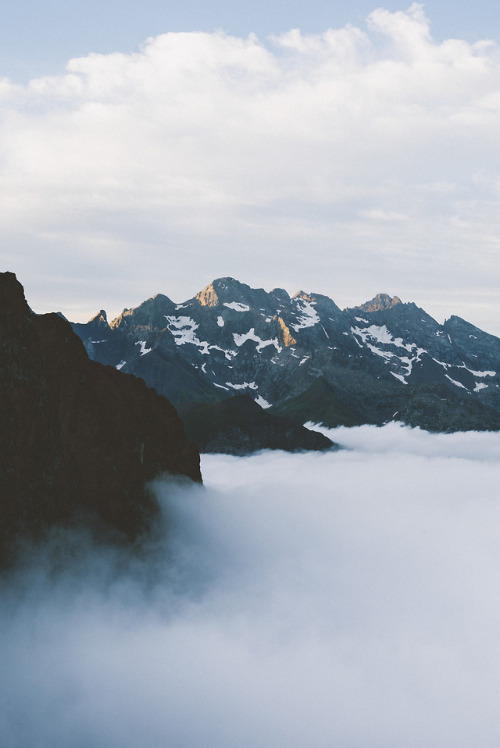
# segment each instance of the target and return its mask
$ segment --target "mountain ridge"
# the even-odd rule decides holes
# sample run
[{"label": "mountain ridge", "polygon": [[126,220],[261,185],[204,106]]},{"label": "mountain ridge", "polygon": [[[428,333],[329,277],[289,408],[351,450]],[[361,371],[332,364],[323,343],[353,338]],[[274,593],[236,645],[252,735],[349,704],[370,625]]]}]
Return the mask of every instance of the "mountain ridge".
[{"label": "mountain ridge", "polygon": [[[65,524],[77,519],[96,519],[115,534],[134,539],[148,528],[149,518],[157,509],[156,503],[145,484],[166,470],[201,483],[198,451],[187,439],[181,421],[172,404],[138,378],[90,360],[83,345],[69,323],[56,313],[36,315],[29,308],[21,285],[13,273],[0,273],[0,451],[3,457],[0,478],[0,563],[17,532],[39,535],[57,524]],[[105,326],[104,319],[94,317],[89,324],[91,334]]]},{"label": "mountain ridge", "polygon": [[[216,402],[238,394],[249,394],[260,406],[282,412],[285,403],[305,393],[319,377],[351,400],[346,421],[386,423],[392,400],[399,405],[391,413],[398,412],[409,424],[437,430],[500,429],[500,340],[454,315],[442,325],[412,302],[402,302],[399,297],[381,293],[361,305],[341,310],[330,297],[301,290],[291,297],[285,289],[258,290],[229,277],[215,279],[192,298],[177,304],[160,293],[133,309],[125,310],[106,329],[103,322],[99,332],[107,331],[101,339],[93,336],[92,322],[74,326],[91,357],[139,376],[175,403]],[[363,402],[371,400],[380,404],[368,421]],[[422,395],[427,405],[412,406]],[[461,407],[461,397],[472,404]]]}]

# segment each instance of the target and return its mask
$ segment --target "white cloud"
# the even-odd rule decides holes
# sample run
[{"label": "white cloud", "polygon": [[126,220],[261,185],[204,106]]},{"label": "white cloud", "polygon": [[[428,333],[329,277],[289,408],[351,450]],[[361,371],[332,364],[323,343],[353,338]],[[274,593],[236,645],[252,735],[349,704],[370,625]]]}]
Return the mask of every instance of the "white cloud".
[{"label": "white cloud", "polygon": [[203,459],[205,489],[158,484],[166,502],[168,542],[160,535],[153,560],[130,562],[91,550],[65,556],[57,574],[46,574],[40,561],[0,584],[0,654],[5,688],[0,691],[0,741],[4,746],[31,745],[71,748],[78,746],[221,746],[366,746],[435,748],[445,744],[466,748],[473,744],[494,748],[500,729],[496,697],[499,686],[499,522],[500,436],[492,433],[435,435],[391,424],[383,428],[337,429],[333,436],[347,448],[337,453],[298,455],[266,453],[246,459],[212,455]]},{"label": "white cloud", "polygon": [[[500,103],[498,46],[457,40],[433,41],[423,7],[415,3],[405,12],[373,11],[364,30],[352,26],[307,36],[296,30],[265,42],[252,35],[245,39],[215,33],[172,33],[150,38],[136,54],[91,55],[69,61],[65,74],[31,81],[25,88],[2,81],[3,118],[0,125],[1,197],[0,238],[17,255],[17,271],[46,309],[65,304],[63,289],[80,277],[79,303],[126,305],[160,290],[181,301],[217,275],[233,275],[256,285],[288,285],[290,292],[304,286],[357,304],[383,287],[431,307],[433,298],[479,323],[484,310],[462,301],[467,288],[479,299],[499,284],[498,265],[480,261],[489,248],[498,249],[499,108]],[[111,272],[119,263],[121,276],[118,286]],[[46,290],[35,281],[46,273]],[[101,298],[93,287],[99,275]],[[163,275],[170,287],[157,287]]]}]

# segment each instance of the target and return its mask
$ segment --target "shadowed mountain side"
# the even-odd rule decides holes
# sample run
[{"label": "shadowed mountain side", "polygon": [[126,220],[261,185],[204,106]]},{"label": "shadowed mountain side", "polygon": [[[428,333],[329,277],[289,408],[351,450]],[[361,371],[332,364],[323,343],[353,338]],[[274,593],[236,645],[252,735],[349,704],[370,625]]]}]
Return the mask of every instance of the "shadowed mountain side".
[{"label": "shadowed mountain side", "polygon": [[3,466],[0,473],[0,544],[18,530],[39,533],[55,523],[70,521],[75,515],[93,514],[110,527],[130,537],[138,536],[147,526],[148,518],[155,506],[144,484],[163,471],[181,474],[200,482],[199,456],[195,447],[187,441],[181,421],[172,405],[139,379],[90,360],[81,342],[66,321],[56,314],[37,316],[31,313],[24,297],[23,289],[12,272],[0,275],[0,447]]},{"label": "shadowed mountain side", "polygon": [[319,377],[307,390],[292,398],[270,409],[270,413],[288,418],[300,424],[310,421],[334,428],[338,426],[356,426],[367,422],[367,418],[360,415],[351,399],[327,382],[324,377]]},{"label": "shadowed mountain side", "polygon": [[188,402],[215,402],[224,398],[227,394],[219,389],[189,364],[184,361],[179,355],[167,353],[160,348],[152,351],[149,357],[140,357],[134,368],[134,374],[144,380],[149,387],[153,387],[157,392],[170,400],[178,408],[180,404]]},{"label": "shadowed mountain side", "polygon": [[[408,385],[403,394],[396,386],[388,388],[387,383],[375,382],[361,390],[355,373],[351,371],[352,391],[344,381],[341,386],[335,386],[322,377],[318,378],[307,390],[271,409],[272,414],[286,417],[298,423],[310,421],[333,428],[339,426],[354,426],[366,423],[381,425],[392,420],[401,421],[411,426],[417,426],[429,431],[446,432],[462,431],[465,422],[470,430],[500,430],[500,413],[476,400],[454,394],[446,385]],[[353,392],[363,392],[362,396],[353,396]]]},{"label": "shadowed mountain side", "polygon": [[250,396],[239,395],[215,404],[192,405],[181,410],[188,437],[196,443],[201,452],[215,452],[240,455],[263,449],[276,449],[288,451],[324,450],[336,447],[331,440],[321,434],[311,431],[289,419],[270,414],[254,402]]}]

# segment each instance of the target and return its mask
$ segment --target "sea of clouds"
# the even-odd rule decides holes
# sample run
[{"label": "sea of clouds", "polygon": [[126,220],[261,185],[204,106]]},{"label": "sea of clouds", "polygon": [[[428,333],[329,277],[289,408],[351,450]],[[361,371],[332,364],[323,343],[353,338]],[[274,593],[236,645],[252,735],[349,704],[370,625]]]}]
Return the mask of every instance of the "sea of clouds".
[{"label": "sea of clouds", "polygon": [[60,748],[255,747],[424,748],[497,746],[500,738],[498,695],[500,684],[500,433],[436,435],[391,424],[381,428],[336,429],[332,437],[346,448],[336,453],[295,454],[265,452],[251,457],[203,456],[204,487],[158,482],[155,488],[164,509],[162,522],[148,552],[131,557],[97,547],[82,536],[69,545],[55,534],[50,547],[28,555],[24,567],[3,577],[0,586],[0,743],[3,748]]}]

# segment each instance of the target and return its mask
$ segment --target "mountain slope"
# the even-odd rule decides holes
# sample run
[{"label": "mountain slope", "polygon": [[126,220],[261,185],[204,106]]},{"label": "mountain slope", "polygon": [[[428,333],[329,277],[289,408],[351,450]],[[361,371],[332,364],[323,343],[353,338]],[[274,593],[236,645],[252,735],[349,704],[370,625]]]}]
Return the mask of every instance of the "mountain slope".
[{"label": "mountain slope", "polygon": [[[306,404],[311,397],[321,411],[321,397],[314,392],[304,396],[319,378],[330,386],[328,399],[332,421],[380,423],[393,418],[434,430],[497,429],[495,413],[500,412],[500,340],[453,316],[443,326],[414,304],[383,294],[358,307],[342,310],[327,296],[301,291],[291,298],[283,288],[267,292],[228,278],[219,278],[186,302],[176,304],[163,294],[151,298],[135,309],[128,309],[109,325],[102,312],[87,325],[74,325],[91,357],[142,377],[146,382],[179,404],[217,402],[238,394],[247,394],[264,408],[272,406],[274,414],[284,413],[293,406],[293,399],[303,395],[300,413],[309,421]],[[429,407],[422,408],[422,397]]]},{"label": "mountain slope", "polygon": [[290,419],[279,417],[260,408],[248,395],[238,395],[221,402],[206,404],[198,404],[180,411],[182,416],[188,437],[196,443],[202,452],[215,452],[241,455],[264,449],[285,449],[289,451],[326,450],[334,447],[332,441],[323,435],[308,429]]}]

